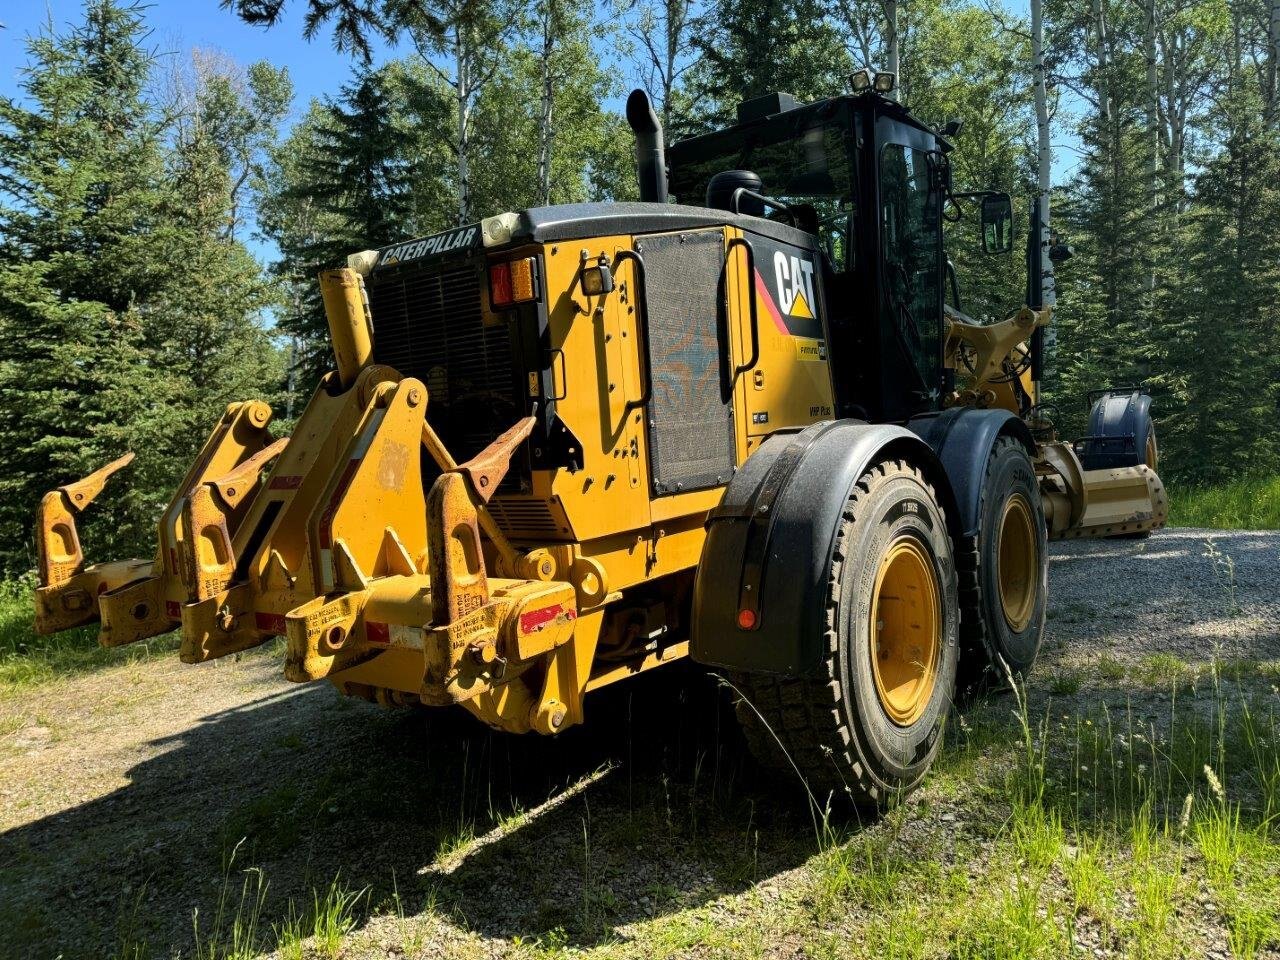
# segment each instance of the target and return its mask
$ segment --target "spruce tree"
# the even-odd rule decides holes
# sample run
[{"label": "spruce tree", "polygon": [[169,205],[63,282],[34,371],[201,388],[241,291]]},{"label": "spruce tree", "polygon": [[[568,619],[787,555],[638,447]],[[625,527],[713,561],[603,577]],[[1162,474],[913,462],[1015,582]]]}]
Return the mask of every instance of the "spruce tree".
[{"label": "spruce tree", "polygon": [[[135,412],[164,409],[170,380],[166,371],[150,367],[142,347],[142,318],[137,306],[157,290],[171,266],[155,258],[146,241],[162,218],[162,198],[157,186],[162,165],[161,134],[142,98],[150,60],[141,46],[144,30],[140,11],[108,0],[93,0],[82,22],[64,36],[42,35],[28,42],[30,62],[22,85],[30,107],[9,99],[0,104],[0,234],[4,242],[0,269],[0,437],[7,454],[0,480],[0,564],[8,574],[27,568],[33,556],[29,531],[35,508],[44,490],[80,476],[123,453],[132,439],[121,393],[130,394]],[[105,551],[128,545],[138,532],[143,498],[135,487],[124,495],[123,517],[117,525],[99,527]]]},{"label": "spruce tree", "polygon": [[1241,83],[1219,102],[1225,148],[1196,176],[1191,209],[1184,218],[1181,270],[1174,289],[1165,370],[1172,381],[1170,419],[1163,436],[1171,477],[1194,482],[1222,481],[1247,473],[1273,473],[1280,469],[1280,429],[1277,425],[1280,391],[1277,332],[1280,328],[1280,236],[1275,227],[1280,221],[1280,136],[1263,122],[1262,102],[1256,90]]},{"label": "spruce tree", "polygon": [[1055,223],[1070,239],[1076,255],[1057,272],[1059,308],[1055,315],[1056,336],[1051,395],[1063,415],[1058,426],[1068,435],[1082,435],[1086,430],[1088,391],[1123,385],[1144,384],[1152,371],[1154,306],[1148,287],[1151,250],[1161,231],[1150,213],[1141,111],[1137,98],[1137,61],[1131,60],[1113,65],[1109,114],[1088,117],[1079,130],[1086,155],[1071,184],[1056,194]]},{"label": "spruce tree", "polygon": [[[0,102],[0,436],[7,453],[0,474],[0,567],[9,574],[28,568],[32,560],[31,522],[41,494],[132,450],[137,460],[85,518],[84,539],[91,558],[150,554],[158,512],[229,400],[272,395],[278,378],[262,312],[271,300],[259,267],[227,228],[233,219],[228,157],[207,138],[185,141],[146,96],[153,70],[141,8],[107,0],[90,0],[82,22],[63,35],[42,35],[30,41],[23,102]],[[219,105],[205,102],[203,127],[211,130]]]},{"label": "spruce tree", "polygon": [[699,21],[696,43],[701,60],[690,81],[703,116],[705,129],[736,121],[736,104],[773,91],[789,92],[803,101],[834,95],[844,89],[850,69],[846,49],[826,17],[825,7],[816,0],[752,0],[748,2],[709,4]]},{"label": "spruce tree", "polygon": [[177,431],[163,450],[180,464],[189,462],[228,403],[251,398],[271,401],[277,393],[282,370],[268,331],[267,311],[279,304],[277,291],[235,233],[245,203],[243,181],[261,140],[274,136],[274,123],[289,101],[287,79],[260,62],[250,69],[247,83],[218,68],[199,70],[192,104],[167,155],[167,185],[163,210],[165,228],[154,237],[167,259],[182,266],[150,301],[144,333],[147,352],[176,377],[179,394],[176,415],[187,428]]},{"label": "spruce tree", "polygon": [[276,152],[264,224],[267,235],[276,241],[283,257],[276,268],[289,286],[290,304],[280,324],[301,348],[295,360],[305,393],[333,365],[328,330],[315,275],[322,269],[344,265],[347,254],[388,244],[413,230],[414,135],[397,118],[404,111],[390,98],[385,70],[360,69],[336,97],[314,106],[304,121]]}]

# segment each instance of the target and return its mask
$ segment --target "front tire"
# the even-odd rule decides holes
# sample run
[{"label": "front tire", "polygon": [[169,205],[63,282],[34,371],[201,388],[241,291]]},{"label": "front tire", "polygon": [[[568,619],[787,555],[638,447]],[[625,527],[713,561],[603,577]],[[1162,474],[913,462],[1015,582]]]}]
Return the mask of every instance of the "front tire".
[{"label": "front tire", "polygon": [[945,519],[934,492],[917,468],[901,460],[885,460],[870,467],[856,483],[841,518],[828,580],[823,672],[819,679],[789,679],[763,675],[737,675],[735,679],[748,702],[738,702],[737,712],[753,751],[767,765],[789,771],[793,762],[820,803],[833,792],[846,795],[855,803],[883,806],[919,785],[937,754],[954,693],[958,653],[958,614],[955,566]]},{"label": "front tire", "polygon": [[1007,682],[1006,667],[1018,679],[1026,675],[1035,661],[1041,643],[1046,612],[1048,564],[1047,559],[1047,531],[1034,468],[1024,446],[1014,437],[999,437],[989,455],[982,493],[977,537],[963,544],[958,558],[960,573],[961,642],[960,686],[963,693],[972,695]]}]

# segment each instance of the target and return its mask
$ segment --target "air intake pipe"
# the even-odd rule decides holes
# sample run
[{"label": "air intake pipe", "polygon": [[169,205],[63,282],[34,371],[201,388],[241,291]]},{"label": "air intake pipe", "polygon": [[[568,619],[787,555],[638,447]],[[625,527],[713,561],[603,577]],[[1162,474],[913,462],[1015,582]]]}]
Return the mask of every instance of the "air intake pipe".
[{"label": "air intake pipe", "polygon": [[629,95],[626,105],[626,117],[636,137],[636,160],[640,199],[646,202],[666,203],[668,198],[664,143],[662,127],[646,92],[638,88]]}]

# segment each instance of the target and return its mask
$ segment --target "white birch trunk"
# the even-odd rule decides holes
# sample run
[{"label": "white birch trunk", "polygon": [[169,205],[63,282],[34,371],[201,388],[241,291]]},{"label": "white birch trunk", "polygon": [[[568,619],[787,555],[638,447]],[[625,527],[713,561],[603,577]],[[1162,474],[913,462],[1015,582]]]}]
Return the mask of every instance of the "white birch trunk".
[{"label": "white birch trunk", "polygon": [[554,0],[544,0],[542,7],[542,31],[541,72],[542,87],[539,138],[538,180],[540,201],[544,205],[549,205],[551,200],[552,119],[553,107],[553,85],[552,58],[554,47]]},{"label": "white birch trunk", "polygon": [[686,0],[666,0],[666,12],[664,22],[665,44],[663,50],[664,61],[661,68],[662,96],[662,120],[664,131],[669,137],[670,122],[671,98],[674,91],[676,72],[676,59],[682,44],[682,34],[687,15]]},{"label": "white birch trunk", "polygon": [[1099,117],[1104,121],[1109,120],[1110,112],[1108,71],[1109,66],[1107,29],[1104,4],[1105,0],[1092,0],[1093,25],[1097,49],[1095,58],[1098,77],[1096,87]]},{"label": "white birch trunk", "polygon": [[[1159,174],[1160,131],[1158,74],[1156,54],[1156,35],[1157,23],[1156,0],[1147,0],[1143,44],[1146,63],[1146,94],[1147,149],[1148,205],[1151,222],[1158,231],[1161,221],[1157,216],[1160,203]],[[1150,261],[1146,279],[1146,308],[1142,320],[1149,340],[1154,316],[1157,281],[1154,257],[1147,255]],[[1144,380],[1149,372],[1149,365],[1144,352],[1138,365]]]},{"label": "white birch trunk", "polygon": [[1048,111],[1043,42],[1043,0],[1031,0],[1031,17],[1034,96],[1037,121],[1037,174],[1040,227],[1039,245],[1043,275],[1042,301],[1045,308],[1056,305],[1056,288],[1053,264],[1049,257],[1050,241],[1050,201],[1052,158],[1051,131]]},{"label": "white birch trunk", "polygon": [[457,164],[458,186],[458,225],[465,224],[470,220],[470,192],[469,141],[472,92],[470,82],[471,62],[472,58],[466,28],[458,23],[455,27],[455,41],[454,46],[456,77],[455,92],[457,111]]},{"label": "white birch trunk", "polygon": [[886,69],[897,77],[897,87],[888,95],[890,99],[898,100],[903,82],[900,67],[900,52],[898,0],[882,0],[885,20],[885,45],[887,60]]},{"label": "white birch trunk", "polygon": [[1268,73],[1267,78],[1267,106],[1269,119],[1274,125],[1280,112],[1277,108],[1277,99],[1280,94],[1280,0],[1270,0]]},{"label": "white birch trunk", "polygon": [[1179,32],[1159,32],[1161,53],[1164,66],[1163,80],[1165,103],[1164,115],[1167,128],[1167,144],[1166,166],[1168,173],[1168,181],[1174,193],[1172,209],[1175,216],[1182,212],[1183,194],[1183,161],[1185,118],[1184,96],[1186,84],[1185,67],[1179,52]]},{"label": "white birch trunk", "polygon": [[1159,202],[1158,180],[1159,176],[1159,140],[1160,136],[1158,70],[1156,46],[1157,15],[1156,10],[1156,0],[1147,0],[1144,36],[1144,58],[1146,62],[1146,110],[1148,149],[1147,165],[1149,202],[1153,213]]}]

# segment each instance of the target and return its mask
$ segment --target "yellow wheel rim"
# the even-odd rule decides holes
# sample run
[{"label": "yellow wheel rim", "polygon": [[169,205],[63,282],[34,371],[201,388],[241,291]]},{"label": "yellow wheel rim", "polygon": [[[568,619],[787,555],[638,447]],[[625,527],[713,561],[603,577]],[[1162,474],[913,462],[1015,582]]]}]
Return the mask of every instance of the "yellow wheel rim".
[{"label": "yellow wheel rim", "polygon": [[941,621],[940,592],[933,564],[921,543],[914,536],[904,535],[893,541],[882,560],[877,574],[871,607],[871,661],[878,699],[889,718],[898,726],[909,726],[920,718],[933,695],[941,649]]},{"label": "yellow wheel rim", "polygon": [[997,564],[997,577],[1003,614],[1010,628],[1016,632],[1022,631],[1029,623],[1034,611],[1037,595],[1039,565],[1038,560],[1038,545],[1031,506],[1022,494],[1016,492],[1006,502],[999,529]]},{"label": "yellow wheel rim", "polygon": [[1145,452],[1145,464],[1153,471],[1157,471],[1158,461],[1158,448],[1155,436],[1154,427],[1149,429]]}]

